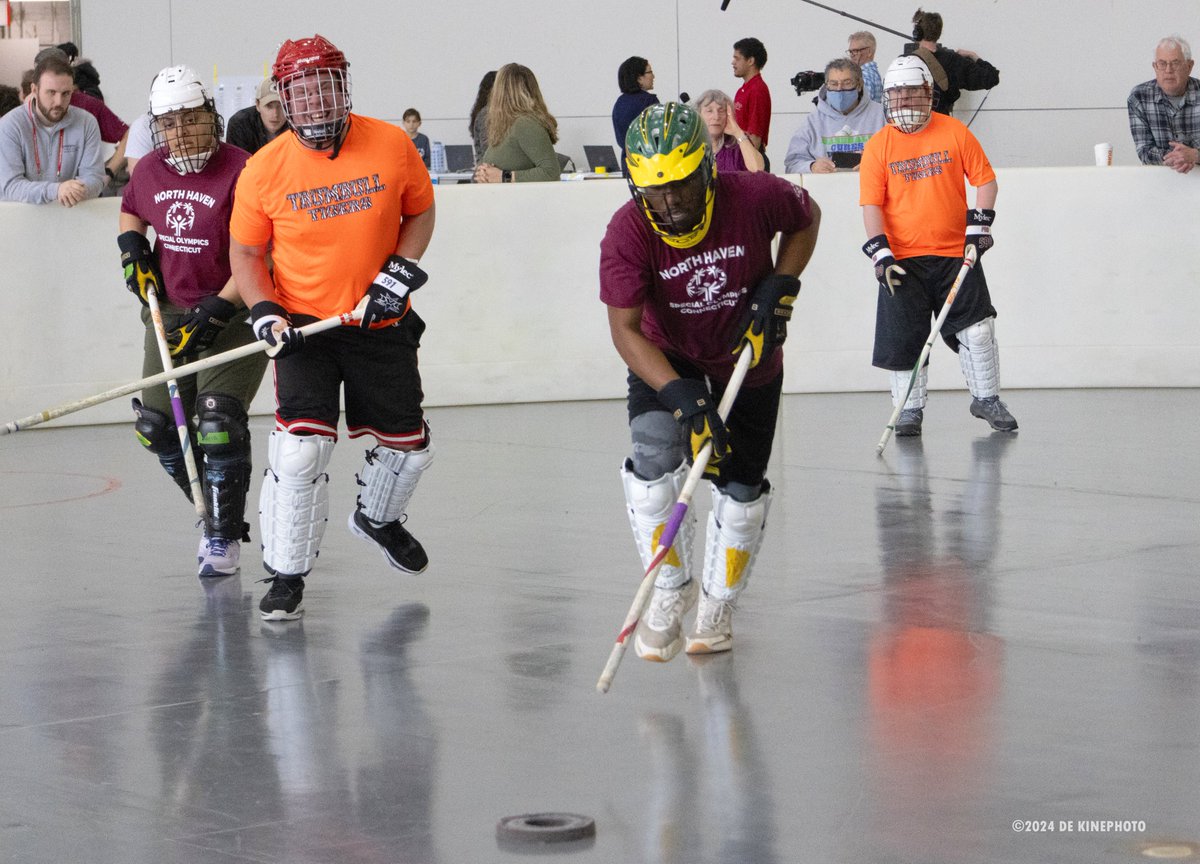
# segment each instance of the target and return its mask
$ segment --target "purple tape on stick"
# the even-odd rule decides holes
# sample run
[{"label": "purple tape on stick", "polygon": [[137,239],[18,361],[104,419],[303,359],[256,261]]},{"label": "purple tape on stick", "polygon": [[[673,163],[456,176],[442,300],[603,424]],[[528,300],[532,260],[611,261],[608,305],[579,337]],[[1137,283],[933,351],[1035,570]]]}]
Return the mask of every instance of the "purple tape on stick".
[{"label": "purple tape on stick", "polygon": [[668,548],[672,545],[678,530],[688,509],[688,504],[681,502],[677,502],[674,507],[672,514],[661,535],[659,541],[659,545],[664,548]]}]

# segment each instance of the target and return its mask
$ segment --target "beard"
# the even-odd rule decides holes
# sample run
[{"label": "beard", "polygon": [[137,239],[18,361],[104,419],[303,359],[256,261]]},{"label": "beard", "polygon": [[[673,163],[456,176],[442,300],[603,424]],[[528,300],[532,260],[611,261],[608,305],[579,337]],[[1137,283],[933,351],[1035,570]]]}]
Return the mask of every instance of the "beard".
[{"label": "beard", "polygon": [[46,106],[39,100],[36,102],[39,113],[44,121],[51,125],[59,122],[65,117],[69,105],[57,106]]}]

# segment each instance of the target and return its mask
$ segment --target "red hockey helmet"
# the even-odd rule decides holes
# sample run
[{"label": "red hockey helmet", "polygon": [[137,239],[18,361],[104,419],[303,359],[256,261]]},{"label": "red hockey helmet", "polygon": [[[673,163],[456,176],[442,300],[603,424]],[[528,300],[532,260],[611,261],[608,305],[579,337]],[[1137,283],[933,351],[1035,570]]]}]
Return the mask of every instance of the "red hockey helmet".
[{"label": "red hockey helmet", "polygon": [[348,64],[343,53],[327,39],[318,34],[312,37],[286,41],[279,50],[272,72],[286,118],[304,145],[317,149],[329,149],[339,140],[346,127],[352,105],[350,93],[351,85]]}]

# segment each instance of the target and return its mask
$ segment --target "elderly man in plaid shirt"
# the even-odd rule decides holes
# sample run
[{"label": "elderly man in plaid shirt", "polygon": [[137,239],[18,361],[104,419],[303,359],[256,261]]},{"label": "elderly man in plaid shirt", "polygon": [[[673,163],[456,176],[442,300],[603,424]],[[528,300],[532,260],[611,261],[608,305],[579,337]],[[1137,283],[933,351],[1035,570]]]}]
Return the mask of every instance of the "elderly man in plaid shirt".
[{"label": "elderly man in plaid shirt", "polygon": [[875,102],[882,102],[883,92],[883,82],[875,60],[876,40],[873,34],[868,31],[857,31],[848,37],[847,57],[860,66],[866,91],[869,99]]},{"label": "elderly man in plaid shirt", "polygon": [[1189,173],[1200,158],[1200,80],[1190,77],[1193,64],[1190,47],[1180,36],[1168,36],[1158,43],[1153,64],[1155,79],[1138,85],[1132,90],[1127,103],[1131,132],[1140,162],[1150,165],[1165,165],[1181,173]]}]

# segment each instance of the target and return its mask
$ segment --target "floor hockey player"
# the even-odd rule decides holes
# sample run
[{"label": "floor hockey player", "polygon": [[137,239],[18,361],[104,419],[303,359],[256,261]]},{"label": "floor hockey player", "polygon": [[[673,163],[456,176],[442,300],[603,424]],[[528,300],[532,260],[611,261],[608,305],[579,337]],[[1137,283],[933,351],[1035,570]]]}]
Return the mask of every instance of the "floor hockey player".
[{"label": "floor hockey player", "polygon": [[[272,585],[259,604],[265,620],[289,620],[301,617],[304,578],[313,569],[329,513],[327,467],[335,442],[343,387],[348,436],[374,438],[358,477],[358,503],[348,522],[352,533],[378,545],[392,566],[414,574],[427,568],[427,554],[402,524],[413,491],[433,457],[416,354],[425,324],[412,308],[409,294],[427,279],[417,264],[432,236],[434,220],[433,184],[412,142],[402,128],[351,112],[351,82],[345,55],[322,36],[284,42],[271,70],[290,128],[252,156],[238,184],[232,223],[234,279],[251,309],[252,329],[274,355],[277,407],[260,501],[263,561]],[[352,310],[367,297],[362,327],[339,327],[305,343],[299,325]],[[273,278],[267,267],[268,242],[272,244]]]},{"label": "floor hockey player", "polygon": [[[994,172],[978,140],[959,120],[933,112],[933,80],[925,64],[915,55],[893,60],[885,76],[884,112],[888,124],[867,142],[860,168],[860,198],[868,241],[862,249],[872,260],[879,285],[873,365],[889,371],[894,408],[904,397],[914,367],[928,338],[931,323],[940,310],[961,267],[966,244],[974,245],[979,257],[994,244],[991,232],[997,188]],[[972,398],[970,412],[999,431],[1016,432],[1017,422],[1000,398],[999,363],[994,327],[995,313],[981,264],[976,264],[967,274],[940,332],[945,342],[956,351]],[[927,393],[927,367],[922,367],[894,427],[896,436],[920,436]],[[964,177],[976,190],[975,208],[967,210]]]},{"label": "floor hockey player", "polygon": [[[627,401],[633,452],[620,471],[637,548],[646,567],[683,485],[689,461],[711,440],[714,454],[708,466],[712,496],[701,586],[693,576],[691,550],[695,530],[690,511],[656,580],[653,595],[635,637],[636,652],[646,660],[668,661],[684,646],[683,617],[700,598],[694,626],[685,639],[688,654],[728,651],[732,646],[731,617],[762,541],[772,490],[765,476],[773,441],[783,377],[782,343],[801,274],[815,245],[820,211],[804,190],[766,172],[717,175],[705,125],[693,108],[675,103],[650,106],[630,125],[626,139],[626,167],[632,198],[614,214],[601,245],[600,296],[606,305],[614,345],[629,368]],[[753,363],[725,424],[715,410],[741,350],[754,351]],[[777,259],[772,262],[771,243],[782,233]]]},{"label": "floor hockey player", "polygon": [[[220,353],[255,340],[231,277],[229,257],[229,223],[236,182],[248,156],[243,150],[221,142],[221,120],[197,73],[184,66],[164,68],[153,81],[149,100],[154,150],[139,163],[123,193],[118,239],[128,286],[145,306],[152,286],[159,303],[171,353],[182,361]],[[265,355],[257,354],[178,380],[185,412],[195,411],[190,432],[203,458],[199,471],[207,512],[198,554],[199,576],[229,576],[239,570],[240,540],[247,539],[243,513],[251,475],[250,433],[247,424],[247,408],[259,387],[267,361]],[[137,439],[154,454],[190,500],[192,496],[182,447],[165,385],[143,391],[133,402]],[[156,374],[164,369],[149,308],[140,313],[145,326],[143,376]],[[145,234],[152,226],[157,238],[153,249]]]}]

